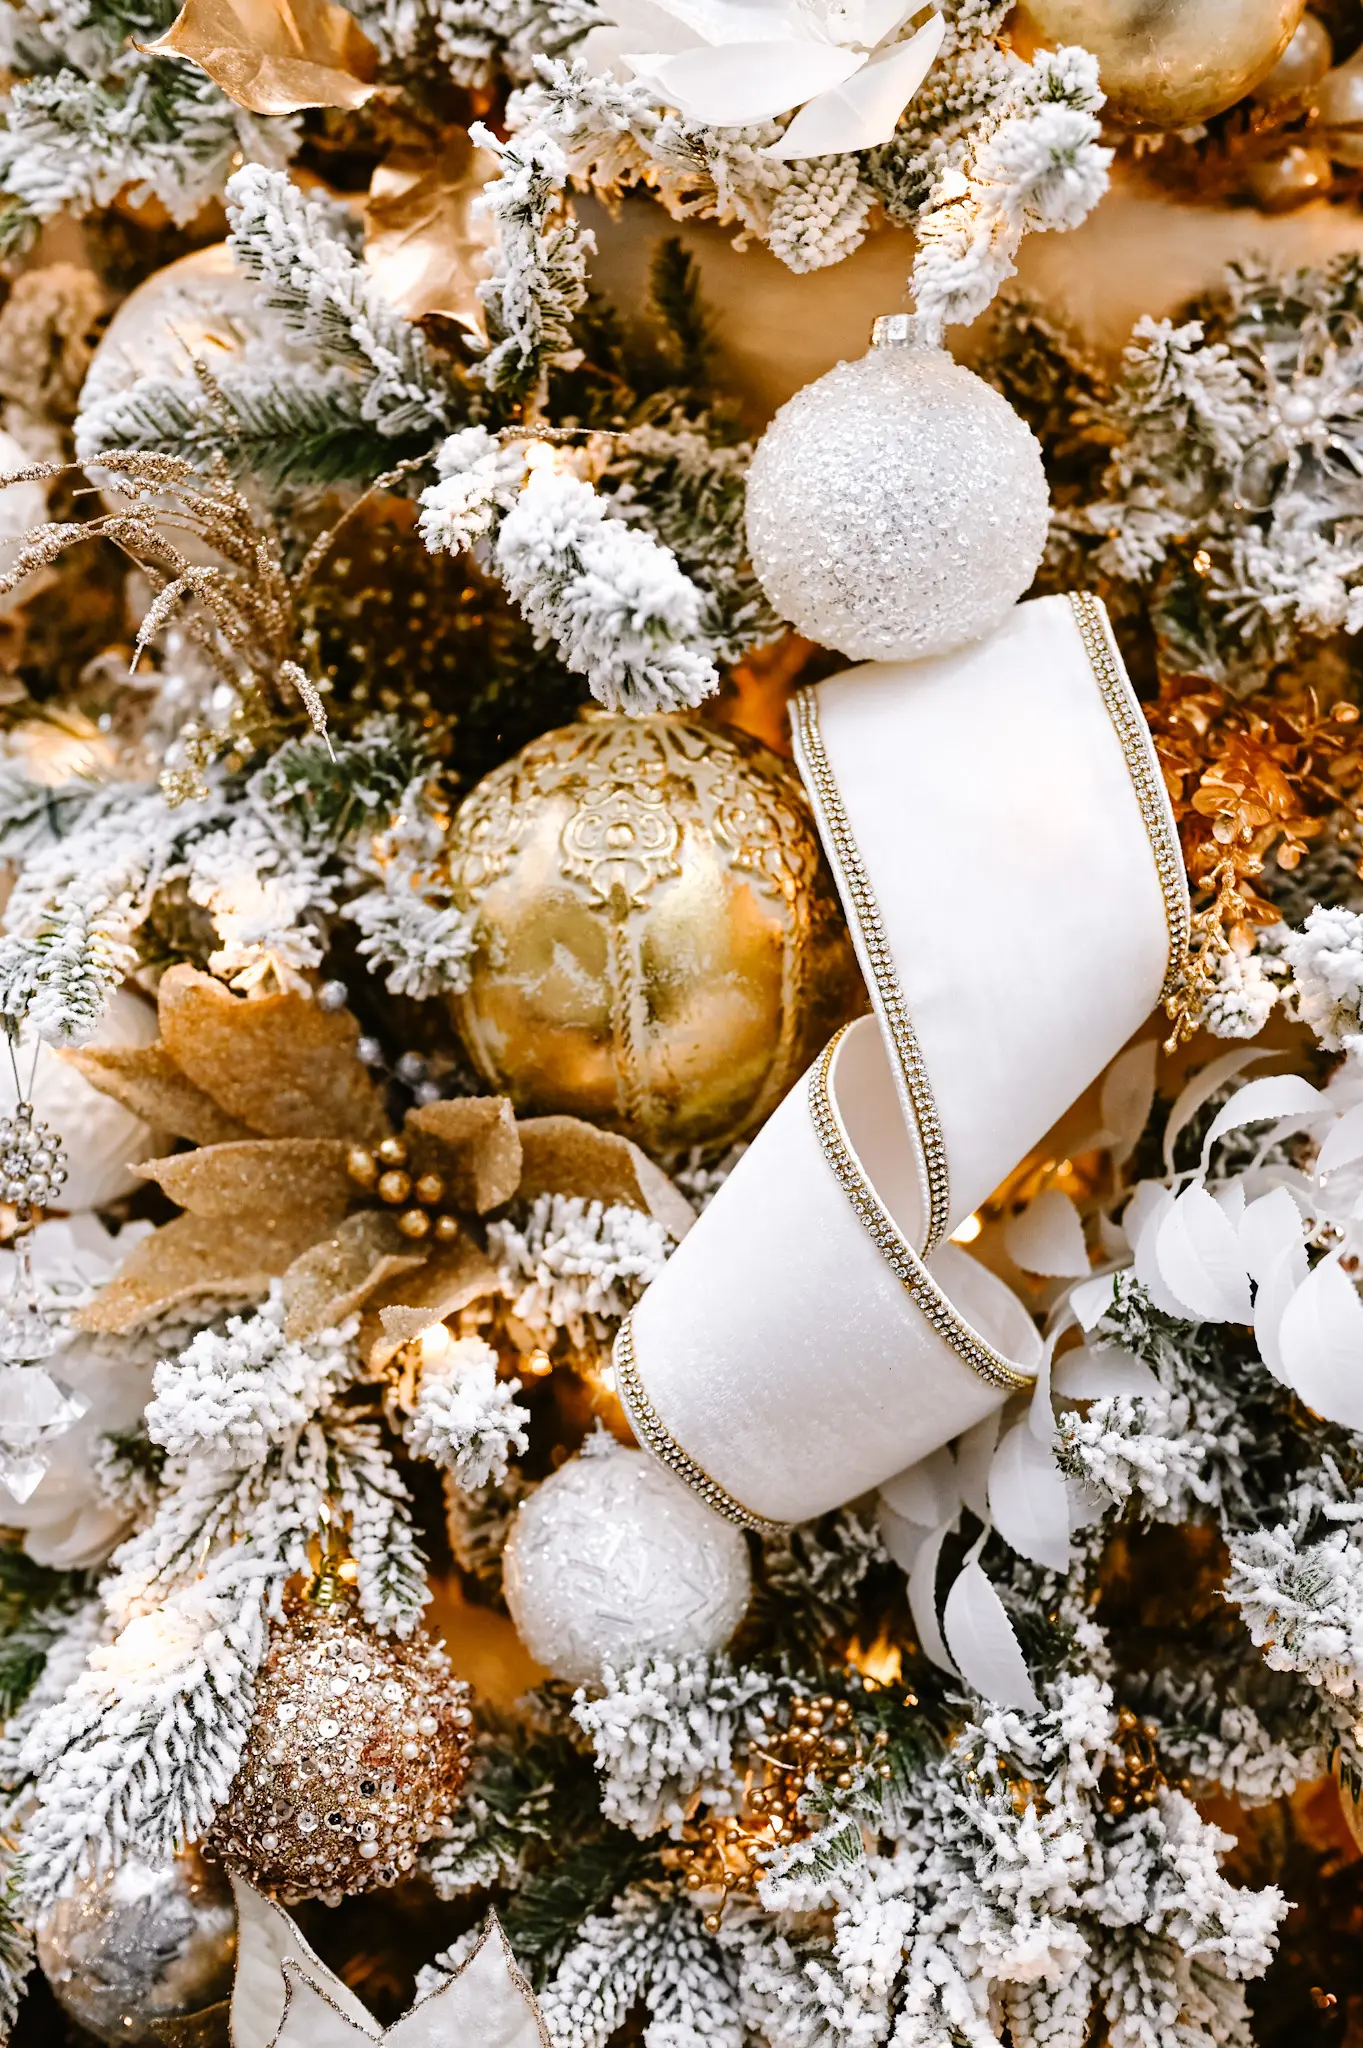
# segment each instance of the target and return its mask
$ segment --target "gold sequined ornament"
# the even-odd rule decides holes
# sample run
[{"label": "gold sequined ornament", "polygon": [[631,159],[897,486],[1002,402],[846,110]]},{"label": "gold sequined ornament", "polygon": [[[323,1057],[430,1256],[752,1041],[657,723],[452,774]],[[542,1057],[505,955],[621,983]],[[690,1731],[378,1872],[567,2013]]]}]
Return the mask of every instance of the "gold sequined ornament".
[{"label": "gold sequined ornament", "polygon": [[1010,23],[1023,45],[1082,45],[1096,57],[1108,115],[1124,123],[1174,131],[1222,112],[1254,89],[1270,73],[1293,36],[1305,10],[1305,0],[1024,0]]},{"label": "gold sequined ornament", "polygon": [[579,724],[546,734],[481,781],[454,817],[447,843],[454,900],[475,917],[475,950],[468,987],[451,1001],[454,1019],[474,1067],[524,1113],[571,1112],[629,1136],[656,1154],[726,1143],[751,1131],[766,1117],[860,998],[849,942],[803,792],[790,767],[745,734],[681,717],[588,715]]},{"label": "gold sequined ornament", "polygon": [[235,1917],[231,1894],[223,1877],[191,1850],[155,1867],[133,1858],[83,1879],[45,1913],[35,1929],[38,1961],[59,2003],[96,2041],[150,2048],[161,2038],[153,2022],[186,2017],[223,1999],[230,1992],[235,1951]]},{"label": "gold sequined ornament", "polygon": [[834,368],[781,407],[757,446],[747,483],[747,535],[755,571],[773,607],[807,637],[859,661],[912,660],[949,651],[989,634],[1022,595],[1035,575],[1045,543],[1050,504],[1039,443],[1003,395],[920,336],[909,315],[877,319],[870,353]]},{"label": "gold sequined ornament", "polygon": [[472,1740],[468,1687],[453,1677],[443,1649],[421,1628],[405,1639],[382,1635],[363,1621],[351,1596],[325,1575],[319,1589],[292,1603],[273,1631],[256,1687],[254,1717],[242,1760],[210,1836],[213,1853],[264,1890],[287,1900],[319,1895],[330,1898],[394,1883],[413,1867],[418,1849],[447,1825],[466,1775]]}]

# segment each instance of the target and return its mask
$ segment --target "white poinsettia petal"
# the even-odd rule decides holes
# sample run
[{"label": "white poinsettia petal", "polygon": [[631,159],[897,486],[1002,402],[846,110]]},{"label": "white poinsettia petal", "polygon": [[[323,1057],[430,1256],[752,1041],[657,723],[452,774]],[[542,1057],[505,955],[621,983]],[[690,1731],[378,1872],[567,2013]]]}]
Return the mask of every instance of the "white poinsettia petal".
[{"label": "white poinsettia petal", "polygon": [[824,12],[824,28],[830,39],[838,43],[854,44],[866,50],[873,50],[897,31],[909,15],[917,11],[917,0],[870,0],[830,0]]},{"label": "white poinsettia petal", "polygon": [[1068,1571],[1071,1561],[1069,1501],[1065,1480],[1049,1446],[1040,1442],[1026,1421],[1015,1424],[1004,1436],[991,1462],[987,1497],[996,1530],[1021,1556],[1053,1570]]},{"label": "white poinsettia petal", "polygon": [[234,1873],[231,1880],[237,1909],[237,1963],[231,2003],[231,2037],[235,2048],[272,2048],[284,2016],[286,1997],[283,1965],[286,1960],[324,1986],[342,2015],[376,2039],[382,2032],[365,2008],[316,1955],[285,1911]]},{"label": "white poinsettia petal", "polygon": [[955,1525],[954,1518],[939,1526],[926,1538],[916,1552],[908,1578],[907,1596],[920,1648],[934,1665],[954,1676],[957,1671],[942,1634],[936,1607],[936,1579],[942,1544]]},{"label": "white poinsettia petal", "polygon": [[1333,1256],[1316,1265],[1288,1301],[1277,1330],[1283,1377],[1316,1414],[1351,1429],[1363,1429],[1363,1305],[1354,1284]]},{"label": "white poinsettia petal", "polygon": [[1323,1177],[1363,1157],[1363,1102],[1348,1110],[1332,1127],[1321,1146],[1316,1162],[1316,1175]]},{"label": "white poinsettia petal", "polygon": [[946,1641],[963,1677],[981,1695],[995,1704],[1036,1712],[1041,1707],[1010,1620],[998,1595],[977,1563],[971,1561],[959,1574],[944,1605],[943,1626]]},{"label": "white poinsettia petal", "polygon": [[1121,1395],[1155,1397],[1160,1392],[1160,1384],[1150,1365],[1119,1346],[1104,1345],[1096,1348],[1080,1347],[1066,1354],[1056,1365],[1053,1378],[1054,1391],[1063,1398],[1086,1400],[1110,1398]]},{"label": "white poinsettia petal", "polygon": [[862,54],[811,41],[780,40],[737,43],[692,49],[673,56],[628,54],[635,74],[688,119],[713,127],[740,127],[771,118],[799,104],[831,83],[840,83],[866,62]]},{"label": "white poinsettia petal", "polygon": [[645,49],[658,54],[675,54],[706,40],[668,8],[651,0],[619,0],[611,9],[612,21],[591,29],[575,53],[592,76],[620,75],[633,70],[626,53],[629,49]]},{"label": "white poinsettia petal", "polygon": [[[811,26],[796,0],[626,0],[631,7],[646,6],[667,14],[692,31],[691,40],[717,46],[788,39],[807,42],[824,40],[813,33]],[[653,44],[649,47],[670,48],[670,43]]]},{"label": "white poinsettia petal", "polygon": [[938,52],[945,29],[944,17],[936,14],[912,39],[877,52],[848,83],[831,80],[795,117],[779,141],[763,152],[772,158],[786,161],[859,151],[886,143],[893,136],[900,114],[916,92]]},{"label": "white poinsettia petal", "polygon": [[1246,1207],[1238,1225],[1238,1237],[1250,1275],[1261,1286],[1286,1252],[1296,1249],[1300,1262],[1300,1278],[1304,1278],[1307,1264],[1304,1243],[1303,1217],[1296,1202],[1287,1189],[1279,1187],[1260,1197]]},{"label": "white poinsettia petal", "polygon": [[1082,1223],[1073,1201],[1061,1190],[1052,1188],[1038,1195],[1020,1214],[1010,1218],[1004,1228],[1004,1244],[1010,1256],[1024,1272],[1049,1277],[1085,1277],[1090,1271]]},{"label": "white poinsettia petal", "polygon": [[1184,1191],[1164,1215],[1154,1245],[1160,1274],[1170,1294],[1196,1319],[1249,1323],[1252,1317],[1249,1274],[1234,1225],[1204,1188],[1195,1184]]},{"label": "white poinsettia petal", "polygon": [[1115,1164],[1121,1164],[1131,1153],[1145,1128],[1154,1101],[1159,1043],[1152,1037],[1128,1048],[1111,1063],[1103,1078],[1100,1097],[1100,1115]]},{"label": "white poinsettia petal", "polygon": [[1319,1091],[1297,1074],[1260,1077],[1237,1091],[1218,1113],[1208,1131],[1203,1145],[1202,1166],[1205,1172],[1213,1145],[1227,1133],[1252,1123],[1309,1114],[1320,1109],[1324,1099]]}]

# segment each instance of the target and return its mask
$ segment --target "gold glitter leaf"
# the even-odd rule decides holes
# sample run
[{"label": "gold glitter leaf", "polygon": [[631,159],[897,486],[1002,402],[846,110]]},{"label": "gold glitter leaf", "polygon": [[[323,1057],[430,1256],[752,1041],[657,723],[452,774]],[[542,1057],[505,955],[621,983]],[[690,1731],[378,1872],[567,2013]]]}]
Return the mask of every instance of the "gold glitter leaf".
[{"label": "gold glitter leaf", "polygon": [[265,995],[236,996],[220,982],[188,966],[175,966],[161,980],[158,1003],[163,1044],[184,1073],[232,1115],[265,1137],[345,1137],[363,1141],[377,1140],[388,1131],[380,1098],[357,1053],[359,1026],[349,1011],[324,1011],[318,1002],[295,990]]},{"label": "gold glitter leaf", "polygon": [[117,1276],[74,1320],[86,1331],[119,1333],[133,1330],[180,1303],[209,1297],[254,1298],[264,1294],[271,1279],[280,1275],[317,1236],[312,1216],[265,1215],[239,1218],[228,1231],[218,1217],[183,1215],[135,1245]]},{"label": "gold glitter leaf", "polygon": [[679,1239],[694,1222],[694,1211],[668,1177],[630,1140],[569,1116],[545,1116],[521,1121],[518,1127],[524,1160],[518,1193],[527,1200],[544,1191],[631,1206],[649,1213]]},{"label": "gold glitter leaf", "polygon": [[156,1130],[171,1133],[200,1145],[217,1145],[250,1136],[248,1127],[227,1114],[211,1097],[182,1074],[163,1044],[141,1047],[89,1047],[66,1050],[60,1055],[94,1087],[117,1101]]},{"label": "gold glitter leaf", "polygon": [[180,57],[197,65],[236,104],[257,115],[280,116],[308,107],[358,108],[372,97],[379,53],[350,12],[333,0],[187,0],[172,27],[149,49],[154,53]]},{"label": "gold glitter leaf", "polygon": [[423,1253],[413,1254],[388,1214],[366,1209],[347,1217],[331,1236],[319,1240],[291,1264],[283,1279],[287,1336],[301,1341],[325,1329],[333,1328],[361,1307],[378,1288],[425,1263]]},{"label": "gold glitter leaf", "polygon": [[446,1180],[451,1207],[482,1214],[507,1202],[516,1191],[522,1172],[521,1143],[511,1102],[501,1097],[471,1097],[436,1102],[408,1112],[404,1131],[412,1148],[415,1171],[438,1173]]},{"label": "gold glitter leaf", "polygon": [[137,1171],[155,1182],[182,1208],[198,1216],[235,1217],[245,1213],[277,1217],[285,1213],[310,1218],[318,1235],[343,1217],[354,1190],[346,1171],[347,1145],[339,1139],[257,1139],[207,1147],[144,1163]]},{"label": "gold glitter leaf", "polygon": [[476,147],[463,129],[447,130],[441,151],[395,150],[374,172],[365,210],[365,265],[388,301],[412,321],[434,313],[454,319],[476,338],[486,338],[485,319],[476,287],[489,274],[488,256],[496,241],[491,219],[472,210],[472,203],[499,168],[490,153]]},{"label": "gold glitter leaf", "polygon": [[369,1318],[360,1341],[371,1366],[382,1369],[407,1342],[470,1303],[498,1289],[499,1273],[473,1239],[463,1235],[454,1244],[440,1247],[428,1260],[420,1273],[396,1282],[386,1290],[390,1300],[377,1308],[377,1328]]}]

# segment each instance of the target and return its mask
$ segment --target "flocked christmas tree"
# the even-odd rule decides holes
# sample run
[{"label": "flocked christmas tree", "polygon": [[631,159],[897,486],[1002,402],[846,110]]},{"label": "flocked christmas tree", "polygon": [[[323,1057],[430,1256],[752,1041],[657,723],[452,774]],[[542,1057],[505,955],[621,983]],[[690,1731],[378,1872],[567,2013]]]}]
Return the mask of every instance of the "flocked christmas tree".
[{"label": "flocked christmas tree", "polygon": [[[1176,0],[1150,40],[1120,0],[739,5],[733,0],[187,0],[25,0],[9,9],[0,157],[1,1004],[11,1085],[0,1130],[0,1784],[0,2021],[14,2043],[167,2040],[260,2048],[392,2038],[583,2048],[1222,2048],[1355,2038],[1363,1829],[1363,788],[1358,637],[1363,631],[1363,18],[1354,2]],[[1194,284],[1153,279],[1120,350],[1104,334],[1138,245],[1187,249],[1187,224],[1215,223]],[[1073,263],[1028,261],[1064,229]]]}]

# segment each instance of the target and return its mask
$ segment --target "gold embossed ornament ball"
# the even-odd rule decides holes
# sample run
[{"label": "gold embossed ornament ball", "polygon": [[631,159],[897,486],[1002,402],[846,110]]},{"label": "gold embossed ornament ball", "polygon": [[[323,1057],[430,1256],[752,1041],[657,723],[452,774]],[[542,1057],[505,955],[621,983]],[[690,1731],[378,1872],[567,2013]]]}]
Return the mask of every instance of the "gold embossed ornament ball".
[{"label": "gold embossed ornament ball", "polygon": [[1108,115],[1124,123],[1169,131],[1195,124],[1227,109],[1266,79],[1297,30],[1305,10],[1305,0],[1025,0],[1010,20],[1016,36],[1025,43],[1051,47],[1080,44],[1096,57]]},{"label": "gold embossed ornament ball", "polygon": [[726,1143],[756,1128],[861,999],[849,942],[804,793],[791,767],[745,734],[674,714],[637,718],[589,712],[579,723],[539,738],[477,785],[451,823],[447,854],[455,902],[474,918],[474,948],[466,990],[451,999],[454,1019],[472,1064],[522,1112],[576,1114],[623,1133],[657,1154]]}]

